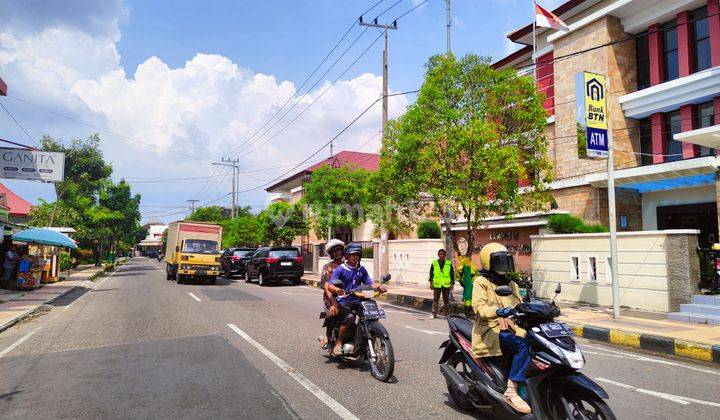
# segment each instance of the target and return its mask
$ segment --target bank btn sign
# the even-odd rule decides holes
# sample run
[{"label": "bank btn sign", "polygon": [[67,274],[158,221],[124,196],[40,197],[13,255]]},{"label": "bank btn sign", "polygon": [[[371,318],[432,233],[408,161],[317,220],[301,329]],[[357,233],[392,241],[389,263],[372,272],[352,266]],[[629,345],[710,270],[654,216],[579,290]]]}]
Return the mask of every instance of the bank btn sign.
[{"label": "bank btn sign", "polygon": [[588,157],[603,158],[607,157],[609,148],[608,127],[608,120],[609,116],[607,108],[606,95],[606,77],[602,75],[589,72],[584,72],[582,77],[583,83],[582,87],[584,99],[584,117],[586,140],[586,152]]}]

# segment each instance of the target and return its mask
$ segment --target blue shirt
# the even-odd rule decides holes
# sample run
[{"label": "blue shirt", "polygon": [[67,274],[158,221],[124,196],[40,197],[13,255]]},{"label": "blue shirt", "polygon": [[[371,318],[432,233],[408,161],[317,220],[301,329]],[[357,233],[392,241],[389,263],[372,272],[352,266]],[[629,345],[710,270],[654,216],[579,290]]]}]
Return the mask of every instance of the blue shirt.
[{"label": "blue shirt", "polygon": [[[343,284],[343,288],[346,292],[362,285],[372,285],[373,281],[364,267],[359,264],[357,268],[353,268],[344,263],[334,270],[328,281],[332,282],[337,279],[341,280]],[[343,295],[336,298],[337,302],[350,302],[359,299],[353,295]]]}]

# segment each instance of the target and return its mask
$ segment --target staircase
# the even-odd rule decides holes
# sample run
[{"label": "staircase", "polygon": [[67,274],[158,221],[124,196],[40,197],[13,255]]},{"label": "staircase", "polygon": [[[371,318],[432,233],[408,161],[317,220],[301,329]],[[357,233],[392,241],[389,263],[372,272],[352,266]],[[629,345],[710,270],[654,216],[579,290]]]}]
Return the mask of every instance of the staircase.
[{"label": "staircase", "polygon": [[701,324],[720,325],[720,295],[693,295],[690,304],[680,304],[680,312],[668,313],[667,318],[670,320]]}]

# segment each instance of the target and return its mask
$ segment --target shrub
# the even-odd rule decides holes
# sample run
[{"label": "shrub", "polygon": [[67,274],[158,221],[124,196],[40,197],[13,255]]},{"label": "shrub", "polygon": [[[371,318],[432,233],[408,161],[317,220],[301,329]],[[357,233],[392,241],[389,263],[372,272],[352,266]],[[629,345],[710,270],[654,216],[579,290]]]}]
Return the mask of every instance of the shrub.
[{"label": "shrub", "polygon": [[72,264],[72,262],[71,257],[69,253],[64,251],[59,254],[59,260],[60,270],[62,271],[66,271],[70,269]]},{"label": "shrub", "polygon": [[552,230],[555,233],[560,234],[583,233],[598,233],[607,232],[608,228],[600,224],[585,224],[580,218],[567,214],[557,214],[549,216],[548,220],[548,228]]},{"label": "shrub", "polygon": [[369,258],[369,259],[373,258],[374,254],[373,248],[371,247],[367,248],[363,248],[362,251],[362,257],[365,258]]},{"label": "shrub", "polygon": [[441,236],[441,230],[440,226],[436,221],[432,220],[424,220],[419,223],[418,228],[418,238],[423,239],[439,239]]}]

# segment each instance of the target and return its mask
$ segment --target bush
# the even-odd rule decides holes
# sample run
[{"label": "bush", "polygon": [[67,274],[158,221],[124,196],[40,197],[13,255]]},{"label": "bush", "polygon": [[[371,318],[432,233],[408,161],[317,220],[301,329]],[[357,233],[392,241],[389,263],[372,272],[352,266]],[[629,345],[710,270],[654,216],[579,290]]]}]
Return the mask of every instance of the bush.
[{"label": "bush", "polygon": [[60,270],[62,271],[66,271],[70,269],[72,264],[72,262],[71,258],[70,253],[62,251],[59,256],[59,260]]},{"label": "bush", "polygon": [[548,228],[552,230],[554,233],[561,234],[584,233],[598,233],[607,232],[608,228],[599,224],[585,224],[580,218],[567,214],[557,214],[549,216],[548,220]]},{"label": "bush", "polygon": [[432,220],[424,220],[419,223],[418,228],[418,239],[437,239],[441,238],[441,230],[440,226],[436,221]]},{"label": "bush", "polygon": [[369,248],[363,248],[362,251],[362,257],[365,258],[369,258],[369,259],[373,258],[374,254],[373,248],[371,247]]}]

